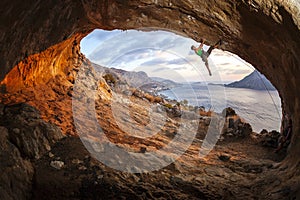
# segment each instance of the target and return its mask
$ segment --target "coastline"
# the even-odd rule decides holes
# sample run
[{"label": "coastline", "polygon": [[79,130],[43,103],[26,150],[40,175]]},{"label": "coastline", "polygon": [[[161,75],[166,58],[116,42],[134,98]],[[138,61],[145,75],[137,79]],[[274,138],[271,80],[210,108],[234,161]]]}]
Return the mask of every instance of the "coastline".
[{"label": "coastline", "polygon": [[[251,124],[255,132],[259,132],[263,129],[272,130],[280,130],[281,114],[281,105],[280,98],[277,91],[271,91],[255,90],[244,88],[236,88],[226,87],[219,84],[209,84],[209,86],[200,85],[202,87],[186,87],[182,86],[174,88],[167,90],[159,91],[158,94],[171,99],[175,99],[178,101],[187,100],[190,105],[196,106],[203,107],[209,110],[211,109],[217,112],[221,112],[225,107],[232,107],[240,116]],[[218,90],[224,90],[226,96],[225,97],[226,103],[218,102],[218,99],[212,99],[211,94],[211,90],[218,94]],[[227,106],[211,108],[211,101],[215,101],[217,105],[224,104]],[[218,98],[218,95],[213,95],[214,98]],[[194,96],[189,94],[194,93]]]}]

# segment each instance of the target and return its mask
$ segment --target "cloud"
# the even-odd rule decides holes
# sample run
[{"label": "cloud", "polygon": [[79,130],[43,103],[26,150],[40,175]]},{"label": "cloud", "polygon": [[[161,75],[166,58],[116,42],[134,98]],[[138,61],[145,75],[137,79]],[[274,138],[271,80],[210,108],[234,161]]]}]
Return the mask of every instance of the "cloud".
[{"label": "cloud", "polygon": [[189,51],[188,55],[196,55],[194,51],[190,50],[192,51]]},{"label": "cloud", "polygon": [[161,68],[157,68],[151,71],[153,73],[155,73],[165,71],[169,71],[170,69],[171,68],[163,67],[159,67]]},{"label": "cloud", "polygon": [[235,75],[244,74],[249,74],[254,70],[246,69],[238,69],[236,70],[232,70],[226,74],[230,75],[233,74]]},{"label": "cloud", "polygon": [[[110,38],[99,45],[95,51],[88,56],[89,59],[99,64],[104,65],[108,63],[108,58],[115,57],[126,54],[134,54],[138,55],[142,51],[150,51],[155,49],[157,50],[162,49],[166,49],[166,45],[172,44],[174,39],[168,34],[164,36],[161,32],[154,32],[153,34],[149,34],[144,32],[134,31],[129,31],[125,33],[114,34],[114,37],[110,37]],[[135,57],[131,55],[131,61],[141,58],[138,56]],[[97,37],[107,37],[100,34],[99,34]],[[144,41],[154,41],[152,42],[146,42]]]},{"label": "cloud", "polygon": [[188,61],[184,59],[180,58],[176,59],[174,59],[167,62],[167,64],[172,65],[182,65],[187,64]]},{"label": "cloud", "polygon": [[231,64],[227,65],[217,65],[218,72],[222,74],[222,76],[232,76],[239,75],[241,78],[241,76],[245,76],[249,74],[253,71],[252,69],[245,66],[239,65],[234,65]]},{"label": "cloud", "polygon": [[128,48],[125,46],[120,44],[119,49],[115,48],[110,49],[106,47],[101,48],[89,55],[89,57],[88,57],[91,61],[104,66],[108,65],[112,63],[116,64],[121,63],[127,63],[140,60],[149,58],[152,53],[154,50],[150,48],[138,48],[136,47],[132,48]]},{"label": "cloud", "polygon": [[[176,39],[174,38],[170,36],[171,37],[168,37],[164,39],[163,40],[158,42],[157,45],[159,47],[164,47],[168,46],[170,49],[170,47],[174,47],[176,45],[174,41]],[[163,38],[165,37],[167,36],[163,36]]]},{"label": "cloud", "polygon": [[[216,52],[218,53],[212,53],[213,56],[220,57],[226,56],[227,55],[221,52]],[[214,51],[216,51],[215,49]]]},{"label": "cloud", "polygon": [[171,69],[176,70],[178,71],[181,70],[187,70],[187,67],[176,67]]},{"label": "cloud", "polygon": [[[113,61],[113,62],[117,63],[132,62],[141,59],[147,59],[147,54],[141,54],[141,52],[148,51],[148,57],[153,57],[156,55],[151,55],[151,51],[157,51],[162,50],[169,54],[168,57],[187,57],[186,53],[190,53],[190,44],[191,40],[186,38],[182,38],[173,33],[159,31],[151,32],[151,34],[145,32],[137,31],[132,30],[132,31],[123,32],[119,32],[111,37],[107,37],[107,32],[103,33],[96,33],[95,38],[109,38],[103,42],[99,44],[95,51],[92,52],[88,57],[91,61],[101,65],[105,66],[114,60],[122,57],[122,61]],[[179,63],[175,63],[175,61],[170,61],[170,63],[165,63],[151,63],[153,64],[184,64],[184,60]],[[145,64],[151,65],[150,62]],[[169,58],[165,60],[169,60]]]},{"label": "cloud", "polygon": [[82,40],[80,43],[81,45],[81,52],[86,55],[87,55],[91,54],[94,50],[98,48],[99,44],[100,45],[107,40],[121,33],[123,31],[118,30],[110,31],[106,31],[95,29],[97,30],[95,30],[84,38]]},{"label": "cloud", "polygon": [[164,64],[166,64],[166,60],[161,58],[156,58],[158,59],[153,59],[149,61],[145,62],[141,64],[139,65],[141,66],[154,66]]},{"label": "cloud", "polygon": [[229,66],[233,64],[227,62],[225,63],[221,63],[216,65],[224,66],[229,65]]},{"label": "cloud", "polygon": [[97,29],[95,30],[90,34],[86,37],[84,38],[87,40],[99,40],[103,41],[116,35],[121,33],[122,32],[121,30],[107,31]]},{"label": "cloud", "polygon": [[[170,66],[170,68],[168,69],[177,70],[185,70],[188,68],[184,66],[181,65],[185,65],[189,63],[188,61],[181,58],[175,59],[169,61],[164,58],[156,58],[158,59],[154,59],[141,63],[140,65],[141,67],[146,66]],[[178,66],[179,67],[174,67],[174,66]],[[173,67],[171,67],[172,64]]]}]

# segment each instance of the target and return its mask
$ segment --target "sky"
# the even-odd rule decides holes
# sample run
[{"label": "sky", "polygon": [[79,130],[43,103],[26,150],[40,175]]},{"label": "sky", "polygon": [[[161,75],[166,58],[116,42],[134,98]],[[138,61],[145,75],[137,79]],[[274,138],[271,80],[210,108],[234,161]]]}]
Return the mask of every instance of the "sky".
[{"label": "sky", "polygon": [[[123,31],[119,30],[107,31],[96,29],[81,41],[81,51],[91,61],[102,66],[118,68],[130,71],[144,71],[151,77],[159,77],[169,79],[178,82],[205,82],[226,83],[240,80],[255,70],[251,65],[232,53],[217,49],[213,50],[209,58],[209,65],[213,75],[209,76],[206,68],[201,58],[194,53],[191,49],[192,45],[198,46],[200,44],[195,41],[175,33],[164,31],[153,31],[149,32],[133,30]],[[207,50],[209,47],[205,45],[204,50]]]}]

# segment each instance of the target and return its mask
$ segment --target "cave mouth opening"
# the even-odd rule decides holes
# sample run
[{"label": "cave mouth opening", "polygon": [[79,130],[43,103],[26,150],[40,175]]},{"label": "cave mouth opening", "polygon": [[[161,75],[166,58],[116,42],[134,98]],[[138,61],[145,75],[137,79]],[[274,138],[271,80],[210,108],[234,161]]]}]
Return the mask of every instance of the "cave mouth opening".
[{"label": "cave mouth opening", "polygon": [[[196,56],[190,49],[190,45],[199,45],[196,41],[172,32],[159,30],[155,31],[130,30],[124,31],[119,30],[107,31],[100,29],[96,29],[82,39],[80,44],[82,53],[92,62],[104,67],[113,68],[136,72],[142,71],[155,80],[167,80],[179,83],[189,84],[189,87],[175,87],[165,90],[156,86],[150,90],[166,97],[180,102],[187,101],[189,105],[201,107],[218,112],[220,112],[226,107],[231,107],[244,119],[252,125],[253,131],[258,133],[265,129],[269,131],[276,130],[280,130],[282,116],[281,105],[281,100],[277,91],[270,81],[250,64],[245,61],[238,56],[232,53],[218,49],[213,50],[209,60],[210,67],[213,72],[213,76],[208,76],[206,68],[200,57]],[[220,84],[229,86],[223,88],[226,96],[226,102],[212,107],[212,90],[219,89]],[[143,80],[135,80],[139,83],[134,84],[135,87],[143,88]],[[204,45],[204,50],[208,50],[209,46]],[[204,87],[199,87],[196,83],[201,83]],[[243,79],[244,81],[233,84]],[[212,88],[213,84],[217,88]]]}]

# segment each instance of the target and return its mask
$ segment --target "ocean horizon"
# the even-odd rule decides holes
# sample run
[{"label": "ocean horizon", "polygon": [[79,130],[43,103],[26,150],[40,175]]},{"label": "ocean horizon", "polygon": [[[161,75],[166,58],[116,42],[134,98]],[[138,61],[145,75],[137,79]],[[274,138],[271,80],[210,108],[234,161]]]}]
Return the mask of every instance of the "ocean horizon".
[{"label": "ocean horizon", "polygon": [[225,87],[221,85],[214,85],[219,83],[207,84],[200,82],[195,82],[188,84],[183,84],[177,87],[158,92],[170,99],[173,99],[178,101],[187,100],[189,105],[203,107],[207,110],[213,110],[216,112],[221,113],[225,107],[229,107],[233,108],[239,116],[251,125],[254,132],[259,132],[263,129],[270,131],[274,130],[279,131],[280,129],[282,112],[281,109],[281,101],[277,91],[260,90],[256,90],[244,88],[235,88]]}]

